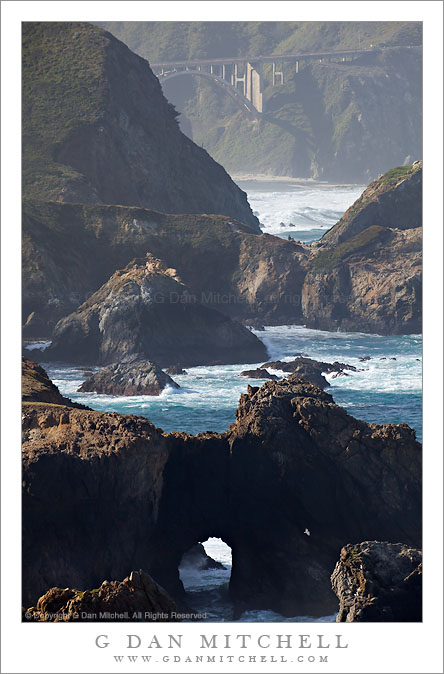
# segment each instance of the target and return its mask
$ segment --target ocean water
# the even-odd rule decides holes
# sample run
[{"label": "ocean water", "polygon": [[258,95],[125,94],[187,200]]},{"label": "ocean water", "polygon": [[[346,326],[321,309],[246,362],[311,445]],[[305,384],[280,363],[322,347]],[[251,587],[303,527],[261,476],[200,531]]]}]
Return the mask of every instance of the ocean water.
[{"label": "ocean water", "polygon": [[[254,331],[267,347],[270,360],[291,360],[298,354],[330,362],[337,360],[356,366],[360,370],[343,377],[326,376],[331,385],[328,389],[334,400],[352,415],[371,423],[406,423],[415,429],[419,441],[422,437],[422,339],[420,335],[398,336],[384,336],[359,333],[329,332],[291,326],[266,326],[264,331]],[[234,420],[240,394],[246,392],[248,383],[259,386],[266,380],[250,380],[239,375],[243,369],[253,369],[262,363],[189,368],[187,374],[173,377],[181,389],[167,389],[158,397],[118,397],[76,392],[85,377],[84,371],[93,369],[87,363],[80,367],[42,362],[45,368],[62,393],[97,410],[144,416],[167,432],[177,430],[195,434],[207,430],[223,433]],[[337,187],[325,186],[309,188],[277,183],[239,183],[248,193],[250,203],[261,221],[264,231],[285,237],[290,236],[306,242],[317,240],[334,224],[363,191],[364,186]],[[228,590],[231,568],[231,550],[219,539],[212,538],[203,543],[209,555],[224,564],[225,569],[204,571],[181,567],[181,577],[188,594],[190,604],[196,611],[207,614],[206,621],[232,621],[232,610]],[[313,619],[310,615],[285,618],[271,611],[248,611],[241,616],[240,622],[333,622],[336,615]],[[43,351],[41,361],[48,342],[31,345]]]},{"label": "ocean water", "polygon": [[237,181],[238,185],[248,193],[248,200],[261,225],[264,232],[287,238],[290,234],[292,238],[306,243],[310,243],[318,239],[339,220],[346,210],[363,193],[365,185],[335,186],[328,185],[302,186],[293,183],[273,182],[267,183],[251,181]]},{"label": "ocean water", "polygon": [[[347,333],[313,330],[300,326],[266,326],[264,331],[254,332],[266,344],[270,359],[292,360],[298,352],[312,358],[329,362],[338,360],[359,368],[359,372],[350,372],[349,376],[335,378],[327,374],[330,385],[328,391],[337,403],[354,416],[372,423],[407,423],[416,430],[419,440],[422,433],[421,389],[422,383],[421,353],[422,341],[421,335],[395,336],[383,336],[360,333]],[[166,388],[159,397],[147,396],[121,397],[76,392],[84,379],[83,372],[89,367],[71,367],[62,364],[42,363],[63,395],[98,410],[145,416],[157,426],[168,432],[181,430],[193,434],[209,430],[223,433],[235,419],[235,412],[241,393],[246,392],[248,383],[258,386],[267,380],[251,380],[240,375],[242,370],[255,368],[262,363],[194,367],[187,370],[188,374],[173,376],[180,389]],[[359,359],[367,356],[371,358],[363,363]]]}]

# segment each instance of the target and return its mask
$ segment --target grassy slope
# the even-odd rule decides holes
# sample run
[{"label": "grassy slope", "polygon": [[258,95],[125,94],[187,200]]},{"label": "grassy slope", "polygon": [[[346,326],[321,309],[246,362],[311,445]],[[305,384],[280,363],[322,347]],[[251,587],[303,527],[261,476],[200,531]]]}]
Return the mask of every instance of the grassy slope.
[{"label": "grassy slope", "polygon": [[74,23],[70,25],[70,39],[66,40],[66,31],[58,32],[58,22],[45,25],[44,31],[39,23],[25,23],[23,29],[23,187],[26,196],[39,198],[41,194],[60,187],[60,182],[80,175],[72,168],[57,162],[58,150],[74,131],[81,126],[99,122],[107,95],[104,68],[106,37],[87,24]]}]

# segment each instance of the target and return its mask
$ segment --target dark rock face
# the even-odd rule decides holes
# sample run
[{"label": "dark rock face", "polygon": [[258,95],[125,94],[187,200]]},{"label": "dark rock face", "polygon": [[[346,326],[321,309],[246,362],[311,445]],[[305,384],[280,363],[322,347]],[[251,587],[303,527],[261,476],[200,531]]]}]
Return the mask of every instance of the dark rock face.
[{"label": "dark rock face", "polygon": [[102,394],[122,396],[153,395],[159,395],[168,385],[174,388],[179,388],[172,378],[158,366],[150,361],[137,361],[128,363],[115,364],[93,374],[79,387],[78,392],[96,392]]},{"label": "dark rock face", "polygon": [[138,359],[154,360],[163,368],[180,361],[186,366],[221,363],[257,362],[266,350],[262,342],[245,327],[217,311],[198,303],[178,276],[176,270],[169,268],[149,254],[145,259],[134,261],[124,269],[117,272],[73,314],[59,321],[54,330],[52,345],[45,353],[45,357],[72,362],[87,362],[93,364],[106,364]]},{"label": "dark rock face", "polygon": [[33,403],[38,402],[59,405],[64,405],[81,409],[88,409],[86,406],[76,403],[61,395],[59,389],[49,378],[43,367],[28,359],[22,356],[22,403]]},{"label": "dark rock face", "polygon": [[248,224],[252,231],[259,232],[258,219],[253,215],[244,192],[238,188],[224,169],[180,131],[174,109],[164,96],[159,82],[150,69],[148,62],[131,52],[126,46],[110,34],[88,23],[44,22],[23,24],[23,122],[24,126],[23,181],[24,194],[39,200],[141,206],[169,213],[219,213],[234,217]]},{"label": "dark rock face", "polygon": [[187,373],[179,364],[175,364],[175,365],[169,367],[166,371],[167,374],[172,375],[186,375]]},{"label": "dark rock face", "polygon": [[135,568],[143,568],[178,601],[184,598],[178,570],[183,554],[198,542],[213,536],[223,539],[234,551],[230,589],[237,613],[248,608],[269,608],[286,615],[325,615],[336,610],[337,602],[330,590],[330,576],[344,543],[351,540],[402,540],[413,547],[421,544],[421,448],[407,425],[373,425],[351,418],[328,394],[302,379],[294,378],[250,388],[241,398],[235,421],[226,434],[207,433],[194,436],[176,433],[166,435],[143,418],[55,407],[29,406],[24,410],[23,475],[23,593],[25,605],[32,605],[50,586],[96,588],[104,578],[120,578]]},{"label": "dark rock face", "polygon": [[190,566],[199,570],[220,569],[226,568],[219,562],[210,557],[206,552],[204,546],[200,543],[195,545],[183,555],[181,562],[181,566]]},{"label": "dark rock face", "polygon": [[251,378],[260,379],[264,379],[277,380],[278,378],[276,375],[269,373],[266,369],[262,368],[258,368],[254,370],[246,370],[241,372],[241,376],[245,376]]},{"label": "dark rock face", "polygon": [[338,362],[330,363],[319,361],[305,357],[300,356],[289,362],[281,361],[277,361],[265,363],[262,368],[270,367],[273,369],[281,370],[288,372],[314,384],[322,389],[330,385],[322,373],[329,374],[333,372],[338,376],[344,374],[344,370],[357,371],[354,366]]},{"label": "dark rock face", "polygon": [[[309,252],[307,246],[292,244],[275,236],[254,234],[246,225],[229,217],[213,215],[168,215],[136,207],[87,205],[25,200],[23,212],[23,311],[24,335],[39,338],[42,334],[49,337],[56,322],[74,311],[105,283],[116,271],[149,252],[163,261],[166,267],[176,269],[180,277],[198,301],[248,325],[260,322],[270,324],[302,322],[300,292],[305,274],[304,264]],[[27,318],[33,312],[39,316],[40,326]]]},{"label": "dark rock face", "polygon": [[399,543],[395,544],[375,541],[367,541],[356,545],[349,544],[341,550],[341,554],[331,578],[332,587],[340,602],[339,612],[336,622],[422,622],[422,552]]},{"label": "dark rock face", "polygon": [[[158,622],[176,621],[174,614],[178,610],[170,596],[146,573],[141,570],[137,572],[132,572],[122,582],[105,580],[97,589],[82,591],[70,589],[51,588],[38,601],[35,607],[29,608],[26,612],[25,621],[52,622]],[[154,613],[156,617],[150,617]]]}]

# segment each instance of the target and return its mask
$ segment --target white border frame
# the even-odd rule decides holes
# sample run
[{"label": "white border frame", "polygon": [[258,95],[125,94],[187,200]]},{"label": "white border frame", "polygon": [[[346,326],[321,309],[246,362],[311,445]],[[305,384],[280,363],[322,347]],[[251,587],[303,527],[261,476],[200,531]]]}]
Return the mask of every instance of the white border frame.
[{"label": "white border frame", "polygon": [[[442,242],[443,235],[442,192],[443,179],[442,166],[442,26],[443,10],[441,1],[367,2],[142,2],[21,2],[6,0],[2,4],[2,313],[2,392],[3,396],[2,457],[3,544],[2,549],[2,600],[3,672],[141,672],[206,672],[208,665],[162,662],[163,655],[206,654],[198,648],[199,634],[310,634],[341,635],[350,648],[332,652],[328,663],[296,663],[297,656],[305,651],[291,652],[287,663],[221,662],[209,665],[212,672],[365,672],[441,673],[442,611],[442,386]],[[178,20],[194,21],[215,20],[320,20],[407,20],[424,22],[424,403],[424,545],[425,549],[424,620],[422,624],[242,624],[172,625],[22,624],[19,608],[20,580],[20,393],[20,239],[20,146],[21,21]],[[185,646],[179,651],[160,651],[152,655],[159,661],[149,665],[139,663],[122,665],[112,662],[111,649],[97,649],[93,643],[98,634],[108,634],[115,645],[112,653],[126,652],[116,647],[129,632],[144,635],[182,634]],[[218,655],[264,655],[258,650],[233,649],[212,651]]]}]

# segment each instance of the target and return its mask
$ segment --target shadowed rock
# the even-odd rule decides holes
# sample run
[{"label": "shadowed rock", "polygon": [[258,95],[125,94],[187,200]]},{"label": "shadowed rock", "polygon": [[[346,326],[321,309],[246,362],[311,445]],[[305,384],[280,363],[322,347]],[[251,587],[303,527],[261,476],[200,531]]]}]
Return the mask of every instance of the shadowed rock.
[{"label": "shadowed rock", "polygon": [[215,560],[207,554],[204,547],[201,543],[197,543],[183,555],[181,562],[181,566],[190,566],[199,570],[220,569],[225,569],[223,564]]},{"label": "shadowed rock", "polygon": [[168,386],[178,389],[178,384],[156,364],[150,361],[134,361],[136,362],[114,364],[95,373],[84,382],[77,391],[82,392],[95,392],[102,394],[121,396],[127,396],[148,395],[157,396]]},{"label": "shadowed rock", "polygon": [[322,373],[328,374],[333,373],[342,374],[344,370],[357,371],[357,368],[351,365],[337,362],[331,363],[323,362],[301,356],[290,362],[281,361],[277,361],[265,363],[262,368],[268,367],[273,369],[280,370],[291,373],[322,388],[324,388],[330,385]]},{"label": "shadowed rock", "polygon": [[422,552],[400,543],[394,544],[375,541],[367,541],[356,545],[346,545],[341,551],[340,558],[331,577],[332,587],[340,602],[339,612],[336,622],[420,622],[422,618]]},{"label": "shadowed rock", "polygon": [[122,578],[129,568],[143,568],[179,602],[185,598],[177,569],[185,552],[196,543],[212,536],[220,538],[234,551],[230,590],[237,614],[246,609],[271,609],[285,615],[326,615],[335,611],[338,603],[331,589],[330,576],[344,543],[351,540],[402,540],[411,546],[421,545],[421,449],[412,430],[404,424],[379,426],[354,419],[333,401],[332,397],[312,384],[292,376],[285,380],[251,388],[241,397],[235,421],[225,434],[207,433],[191,436],[181,433],[164,434],[144,418],[56,407],[27,406],[23,420],[23,593],[25,605],[32,605],[49,587],[96,588],[104,578]]},{"label": "shadowed rock", "polygon": [[247,370],[240,372],[241,376],[245,376],[250,378],[263,379],[277,380],[279,378],[275,375],[270,373],[266,369],[262,368],[258,368],[254,370]]}]

